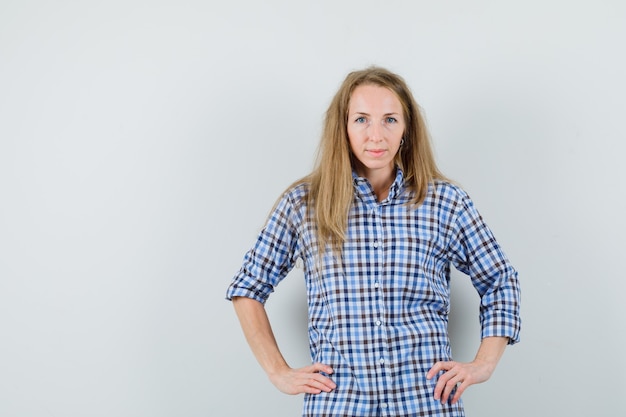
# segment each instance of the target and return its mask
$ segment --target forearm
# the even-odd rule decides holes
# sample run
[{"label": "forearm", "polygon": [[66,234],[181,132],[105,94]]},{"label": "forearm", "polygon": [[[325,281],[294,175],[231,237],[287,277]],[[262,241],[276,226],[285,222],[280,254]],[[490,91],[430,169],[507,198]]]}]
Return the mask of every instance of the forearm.
[{"label": "forearm", "polygon": [[509,341],[509,337],[486,337],[482,339],[474,361],[485,364],[489,370],[490,375],[494,371]]},{"label": "forearm", "polygon": [[279,349],[276,341],[264,306],[259,301],[244,297],[234,297],[233,304],[246,339],[258,362],[269,376],[288,366]]}]

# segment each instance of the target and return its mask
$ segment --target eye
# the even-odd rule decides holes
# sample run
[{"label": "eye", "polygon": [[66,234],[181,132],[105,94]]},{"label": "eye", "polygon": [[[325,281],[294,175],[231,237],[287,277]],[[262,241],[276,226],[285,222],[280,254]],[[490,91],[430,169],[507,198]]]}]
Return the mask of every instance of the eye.
[{"label": "eye", "polygon": [[388,117],[384,120],[386,120],[386,123],[391,124],[397,123],[397,119],[393,117]]},{"label": "eye", "polygon": [[365,123],[366,121],[365,117],[362,116],[355,119],[356,124],[357,123]]}]

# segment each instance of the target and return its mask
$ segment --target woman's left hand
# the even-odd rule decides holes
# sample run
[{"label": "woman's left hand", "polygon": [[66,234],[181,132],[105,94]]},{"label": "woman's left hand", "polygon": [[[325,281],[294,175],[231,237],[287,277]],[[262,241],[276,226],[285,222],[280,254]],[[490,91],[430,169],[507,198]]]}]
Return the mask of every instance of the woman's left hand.
[{"label": "woman's left hand", "polygon": [[468,363],[464,363],[452,361],[445,361],[437,362],[429,371],[427,375],[427,379],[433,379],[440,371],[445,371],[438,379],[434,393],[434,398],[441,401],[443,404],[447,402],[455,386],[456,390],[454,397],[452,397],[451,404],[457,403],[466,388],[474,384],[481,383],[489,379],[494,370],[494,366],[480,361],[475,361]]},{"label": "woman's left hand", "polygon": [[478,352],[474,361],[468,363],[464,363],[452,361],[442,361],[436,362],[427,374],[427,378],[431,379],[441,372],[445,372],[438,378],[434,393],[434,398],[444,403],[448,401],[452,391],[456,386],[456,391],[451,401],[451,405],[457,403],[464,391],[471,385],[484,382],[490,378],[496,367],[509,340],[507,337],[485,337],[481,342]]}]

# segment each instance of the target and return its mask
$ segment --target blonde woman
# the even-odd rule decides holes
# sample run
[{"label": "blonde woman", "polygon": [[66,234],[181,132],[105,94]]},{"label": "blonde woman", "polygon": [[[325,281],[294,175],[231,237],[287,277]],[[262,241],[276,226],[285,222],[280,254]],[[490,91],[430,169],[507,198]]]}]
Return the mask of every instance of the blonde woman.
[{"label": "blonde woman", "polygon": [[[227,291],[227,298],[232,300],[249,345],[274,386],[287,394],[304,394],[303,416],[464,416],[461,395],[469,386],[489,379],[507,345],[519,341],[519,285],[516,273],[466,193],[443,176],[435,164],[429,138],[420,110],[403,78],[382,68],[374,67],[348,74],[327,110],[316,169],[308,176],[290,186],[279,199],[266,224]],[[308,302],[311,365],[301,368],[290,368],[279,351],[264,306],[269,295],[300,258],[303,262]],[[469,276],[480,297],[481,344],[474,360],[469,363],[454,362],[451,357],[447,328],[450,303],[449,278],[451,264]]]}]

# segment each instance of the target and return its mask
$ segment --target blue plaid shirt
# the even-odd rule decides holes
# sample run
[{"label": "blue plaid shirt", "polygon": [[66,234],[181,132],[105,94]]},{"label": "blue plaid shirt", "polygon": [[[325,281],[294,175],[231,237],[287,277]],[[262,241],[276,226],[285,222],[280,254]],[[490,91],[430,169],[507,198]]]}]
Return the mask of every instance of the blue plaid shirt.
[{"label": "blue plaid shirt", "polygon": [[426,380],[426,374],[435,362],[452,360],[447,330],[450,296],[449,288],[450,264],[470,277],[480,297],[480,319],[483,337],[505,336],[514,344],[519,340],[519,285],[516,273],[466,193],[457,186],[441,181],[431,183],[425,201],[418,207],[411,207],[412,192],[405,188],[402,171],[398,168],[396,178],[386,199],[379,203],[367,180],[354,175],[354,201],[349,213],[346,239],[340,259],[326,252],[322,262],[318,262],[315,230],[304,202],[309,185],[301,184],[287,191],[278,203],[252,249],[246,254],[243,264],[227,291],[227,299],[240,295],[264,302],[300,258],[303,262],[308,297],[310,350],[312,361],[327,364],[335,370],[331,377],[338,387],[331,392],[304,396],[303,416],[464,416],[462,403],[442,404],[432,398],[436,379]]}]

